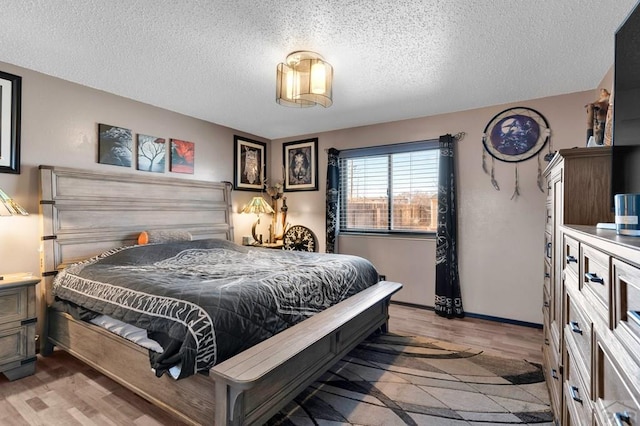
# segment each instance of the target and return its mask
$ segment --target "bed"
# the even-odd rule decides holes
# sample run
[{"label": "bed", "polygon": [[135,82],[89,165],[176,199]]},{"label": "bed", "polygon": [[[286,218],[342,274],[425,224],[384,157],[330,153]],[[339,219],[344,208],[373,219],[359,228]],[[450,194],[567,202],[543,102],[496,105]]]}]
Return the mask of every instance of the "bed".
[{"label": "bed", "polygon": [[135,245],[141,230],[168,231],[187,231],[196,241],[215,239],[233,241],[233,231],[229,184],[158,176],[106,173],[41,165],[42,266],[41,305],[41,353],[47,355],[55,348],[66,351],[185,422],[195,424],[259,424],[267,420],[371,333],[387,327],[389,298],[401,288],[401,284],[384,281],[377,283],[209,368],[205,374],[194,374],[177,381],[167,376],[157,377],[149,367],[149,350],[88,322],[75,319],[67,313],[50,308],[53,302],[52,287],[55,276],[67,266],[113,250]]}]

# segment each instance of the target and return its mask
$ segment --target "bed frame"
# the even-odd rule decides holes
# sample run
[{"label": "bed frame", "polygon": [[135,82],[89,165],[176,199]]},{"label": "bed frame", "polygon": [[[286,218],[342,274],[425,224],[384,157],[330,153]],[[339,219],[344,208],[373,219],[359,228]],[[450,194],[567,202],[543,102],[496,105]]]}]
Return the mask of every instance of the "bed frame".
[{"label": "bed frame", "polygon": [[50,354],[54,347],[64,350],[185,422],[193,424],[257,424],[265,422],[369,335],[379,329],[387,330],[389,300],[402,286],[397,283],[383,281],[212,368],[207,376],[200,374],[176,381],[166,376],[157,379],[150,369],[148,351],[101,328],[49,309],[52,281],[57,271],[70,263],[90,257],[112,248],[135,244],[139,233],[144,230],[188,230],[196,239],[217,237],[233,241],[230,184],[134,174],[116,174],[40,165],[42,234],[41,272],[43,278],[41,288],[41,354]]}]

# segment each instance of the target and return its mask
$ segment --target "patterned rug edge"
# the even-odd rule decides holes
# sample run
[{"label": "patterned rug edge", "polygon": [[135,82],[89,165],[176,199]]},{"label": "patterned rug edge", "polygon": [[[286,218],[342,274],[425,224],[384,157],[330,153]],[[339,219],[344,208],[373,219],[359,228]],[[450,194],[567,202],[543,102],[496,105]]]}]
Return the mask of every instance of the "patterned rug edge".
[{"label": "patterned rug edge", "polygon": [[436,425],[505,424],[552,424],[553,419],[541,365],[526,360],[490,355],[472,347],[421,337],[387,333],[373,336],[361,343],[329,371],[310,386],[268,422],[269,426],[344,425]]}]

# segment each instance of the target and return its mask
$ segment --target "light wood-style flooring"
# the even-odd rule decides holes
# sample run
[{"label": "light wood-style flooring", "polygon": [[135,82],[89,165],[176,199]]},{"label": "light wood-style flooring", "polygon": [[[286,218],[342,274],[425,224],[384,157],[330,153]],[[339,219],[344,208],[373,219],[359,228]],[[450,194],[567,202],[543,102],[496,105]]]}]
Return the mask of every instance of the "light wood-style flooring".
[{"label": "light wood-style flooring", "polygon": [[[11,382],[0,373],[0,425],[182,425],[162,411],[64,352],[56,351],[52,356],[45,358],[39,356],[35,375]],[[433,311],[393,304],[390,309],[390,332],[423,336],[445,341],[450,341],[482,349],[488,353],[521,358],[541,363],[542,330],[472,318],[450,320],[437,316]]]},{"label": "light wood-style flooring", "polygon": [[390,304],[390,331],[396,333],[414,335],[433,338],[439,340],[457,343],[484,350],[485,353],[501,356],[526,359],[531,362],[542,364],[542,352],[543,336],[542,329],[533,328],[487,320],[467,317],[460,319],[449,319],[438,316],[432,311],[424,309],[395,304]]}]

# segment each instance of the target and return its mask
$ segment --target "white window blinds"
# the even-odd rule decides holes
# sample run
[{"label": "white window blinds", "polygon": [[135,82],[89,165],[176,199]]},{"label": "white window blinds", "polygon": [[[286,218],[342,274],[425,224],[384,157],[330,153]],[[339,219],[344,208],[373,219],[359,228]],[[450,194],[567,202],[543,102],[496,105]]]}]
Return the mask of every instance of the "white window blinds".
[{"label": "white window blinds", "polygon": [[438,153],[438,141],[422,141],[416,142],[344,151],[340,153],[341,194],[340,201],[340,231],[392,233],[431,233],[436,231],[437,225]]}]

